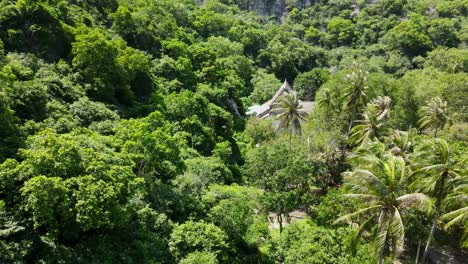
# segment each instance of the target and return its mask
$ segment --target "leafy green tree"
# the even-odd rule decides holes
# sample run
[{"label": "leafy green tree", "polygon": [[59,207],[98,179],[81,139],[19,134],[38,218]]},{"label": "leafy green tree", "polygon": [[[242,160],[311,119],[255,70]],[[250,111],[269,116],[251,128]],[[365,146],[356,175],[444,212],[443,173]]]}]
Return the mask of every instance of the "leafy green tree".
[{"label": "leafy green tree", "polygon": [[294,37],[288,32],[281,31],[271,40],[265,49],[260,50],[257,61],[261,68],[265,68],[270,72],[272,72],[281,80],[285,79],[292,80],[301,72],[309,71],[316,67],[322,67],[327,65],[327,59],[328,53],[323,48],[315,47],[308,45],[299,39]]},{"label": "leafy green tree", "polygon": [[124,142],[121,147],[125,153],[128,153],[135,165],[135,169],[138,176],[145,177],[149,188],[159,179],[166,181],[173,179],[176,175],[180,173],[184,167],[182,160],[181,160],[179,147],[181,142],[177,138],[172,136],[172,131],[173,127],[166,121],[161,113],[157,111],[152,113],[145,118],[141,119],[134,119],[126,120],[117,128],[116,137]]},{"label": "leafy green tree", "polygon": [[419,15],[412,15],[409,20],[403,21],[398,25],[388,31],[383,40],[388,45],[393,49],[399,49],[405,54],[411,57],[419,55],[424,55],[426,52],[431,50],[432,46],[431,40],[426,33],[426,23],[425,18]]},{"label": "leafy green tree", "polygon": [[350,238],[351,229],[341,227],[330,229],[318,226],[310,221],[299,221],[287,226],[284,231],[278,239],[272,241],[272,260],[285,263],[312,263],[316,264],[321,263],[365,263],[370,261],[370,257],[366,246],[362,244],[358,245],[354,251],[351,247],[348,242]]},{"label": "leafy green tree", "polygon": [[0,132],[1,143],[0,146],[0,162],[2,162],[7,158],[11,158],[15,157],[16,151],[19,147],[21,142],[21,136],[20,131],[18,127],[18,118],[14,114],[14,112],[10,109],[8,105],[5,97],[0,90],[0,125],[2,128]]},{"label": "leafy green tree", "polygon": [[193,252],[188,254],[185,258],[180,261],[181,264],[196,264],[200,263],[213,264],[218,264],[219,262],[217,259],[215,254],[209,252],[205,252],[195,251]]},{"label": "leafy green tree", "polygon": [[215,255],[218,260],[223,260],[229,250],[226,234],[218,227],[210,223],[200,222],[188,221],[175,227],[171,234],[169,242],[169,250],[176,260],[181,260],[187,257],[191,253],[198,251],[211,253]]},{"label": "leafy green tree", "polygon": [[267,73],[267,71],[263,69],[259,69],[256,73],[251,80],[251,82],[253,89],[249,97],[250,101],[254,103],[262,104],[271,99],[281,85],[281,81],[274,76],[276,75]]},{"label": "leafy green tree", "polygon": [[118,114],[110,109],[104,104],[99,102],[95,102],[88,99],[88,98],[84,97],[76,101],[69,106],[71,114],[81,122],[82,126],[88,126],[95,122],[110,120],[112,121],[119,120]]},{"label": "leafy green tree", "polygon": [[334,19],[330,20],[327,26],[327,32],[330,34],[331,38],[332,46],[351,45],[353,41],[354,35],[354,25],[352,21],[347,19],[339,18],[332,18]]},{"label": "leafy green tree", "polygon": [[300,98],[306,101],[314,101],[316,91],[320,88],[322,84],[328,80],[328,73],[325,69],[316,68],[310,71],[302,73],[297,76],[294,82],[294,88]]},{"label": "leafy green tree", "polygon": [[245,180],[265,190],[265,195],[263,200],[266,210],[276,213],[277,219],[280,225],[280,229],[282,232],[283,225],[290,212],[295,209],[307,209],[316,190],[316,185],[320,184],[315,176],[321,172],[319,166],[315,164],[311,164],[310,157],[308,157],[304,150],[297,148],[294,152],[290,151],[285,143],[280,141],[258,148],[253,149],[247,153],[247,158],[244,170]]},{"label": "leafy green tree", "polygon": [[448,72],[449,73],[468,72],[468,60],[465,58],[468,56],[468,52],[464,49],[454,49],[456,48],[448,49],[444,49],[440,48],[429,52],[427,57],[425,61],[425,67],[433,67],[442,71]]},{"label": "leafy green tree", "polygon": [[403,250],[404,238],[404,225],[401,214],[401,211],[407,208],[417,208],[425,210],[430,210],[431,204],[430,198],[421,193],[407,193],[404,187],[408,180],[409,173],[404,160],[400,157],[390,155],[383,160],[375,156],[369,156],[364,158],[367,162],[354,169],[353,171],[345,173],[345,185],[349,187],[350,193],[342,195],[344,198],[355,199],[363,204],[364,208],[337,218],[336,223],[351,221],[356,217],[361,216],[361,223],[359,227],[355,232],[356,237],[362,235],[363,231],[370,228],[372,229],[373,249],[373,257],[378,264],[383,263],[383,258],[386,252],[389,255],[398,255]]},{"label": "leafy green tree", "polygon": [[431,38],[434,45],[439,46],[454,47],[458,44],[459,40],[457,36],[457,30],[456,25],[453,20],[448,19],[444,18],[442,19],[435,19],[430,21],[430,25],[428,29],[428,34]]},{"label": "leafy green tree", "polygon": [[245,129],[243,132],[243,139],[246,143],[250,143],[250,146],[254,146],[254,145],[263,143],[272,139],[275,138],[276,134],[271,121],[267,119],[263,119],[251,118],[247,122]]},{"label": "leafy green tree", "polygon": [[306,29],[304,33],[305,33],[304,36],[307,41],[311,43],[319,43],[324,36],[324,34],[319,30],[313,26],[311,26],[307,29]]},{"label": "leafy green tree", "polygon": [[[228,186],[216,185],[212,185],[203,197],[203,202],[209,209],[209,216],[213,223],[222,228],[231,239],[232,241],[241,245],[243,244],[247,244],[246,237],[250,226],[254,224],[256,219],[255,211],[260,210],[261,201],[263,197],[263,194],[260,190],[253,187],[247,187],[234,185]],[[263,219],[265,222],[266,218],[264,215]]]},{"label": "leafy green tree", "polygon": [[145,74],[149,66],[149,59],[143,52],[127,47],[124,41],[120,39],[112,39],[105,31],[97,29],[89,29],[82,26],[78,31],[72,50],[74,55],[72,63],[74,68],[79,71],[88,94],[93,98],[103,101],[113,103],[117,101],[129,104],[134,97],[137,88],[141,90],[141,87],[132,87],[132,81],[134,81],[138,74]]}]

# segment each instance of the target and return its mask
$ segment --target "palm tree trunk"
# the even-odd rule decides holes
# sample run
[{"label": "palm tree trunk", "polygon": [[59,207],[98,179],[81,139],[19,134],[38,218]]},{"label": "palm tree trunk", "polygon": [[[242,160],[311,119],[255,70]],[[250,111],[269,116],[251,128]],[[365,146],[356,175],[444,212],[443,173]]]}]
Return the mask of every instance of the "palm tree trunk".
[{"label": "palm tree trunk", "polygon": [[348,136],[351,132],[351,131],[355,118],[355,117],[357,110],[357,104],[358,103],[354,104],[352,113],[349,124],[348,131]]},{"label": "palm tree trunk", "polygon": [[291,152],[292,142],[292,131],[293,133],[292,128],[289,133],[289,152]]},{"label": "palm tree trunk", "polygon": [[378,264],[382,264],[383,262],[383,247],[379,254],[378,263]]},{"label": "palm tree trunk", "polygon": [[278,213],[277,215],[277,219],[279,224],[280,230],[280,234],[282,233],[283,229],[283,221],[281,213]]},{"label": "palm tree trunk", "polygon": [[424,264],[426,260],[428,255],[428,251],[436,228],[438,219],[440,215],[440,209],[444,193],[445,185],[446,178],[448,177],[448,173],[446,170],[443,174],[439,184],[438,193],[436,200],[435,208],[436,210],[434,217],[433,222],[431,229],[425,248],[425,250],[420,263]]},{"label": "palm tree trunk", "polygon": [[439,213],[437,212],[436,212],[431,229],[428,240],[427,241],[425,248],[425,250],[420,263],[423,264],[425,263],[427,258],[428,252],[432,238],[433,238],[433,234],[434,234],[437,223],[439,217]]},{"label": "palm tree trunk", "polygon": [[418,264],[419,257],[420,253],[421,241],[420,239],[418,243],[417,253],[416,257],[415,264]]},{"label": "palm tree trunk", "polygon": [[[382,264],[383,262],[383,257],[385,246],[385,242],[384,244],[380,250],[378,258],[378,264]],[[380,229],[382,223],[382,219],[384,211],[382,209],[379,216],[378,225],[378,229]]]}]

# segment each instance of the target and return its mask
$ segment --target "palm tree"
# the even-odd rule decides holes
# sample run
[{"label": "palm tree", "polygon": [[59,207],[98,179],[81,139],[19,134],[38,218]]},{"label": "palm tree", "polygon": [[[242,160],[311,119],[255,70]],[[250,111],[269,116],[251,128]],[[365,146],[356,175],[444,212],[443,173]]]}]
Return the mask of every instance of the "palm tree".
[{"label": "palm tree", "polygon": [[417,132],[413,129],[408,130],[410,131],[400,131],[398,130],[394,131],[392,135],[388,138],[389,142],[389,144],[392,148],[391,151],[393,155],[403,157],[407,162],[408,160],[409,155],[412,151],[413,147],[413,138],[416,133]]},{"label": "palm tree", "polygon": [[[444,202],[447,207],[452,207],[459,208],[445,214],[440,217],[441,220],[446,221],[445,229],[448,229],[456,225],[461,225],[464,229],[464,233],[462,237],[462,246],[466,248],[468,247],[468,185],[465,181],[465,183],[458,186],[454,189],[454,192],[447,197]],[[464,180],[466,181],[466,177]]]},{"label": "palm tree", "polygon": [[350,90],[345,93],[345,98],[347,98],[346,107],[352,107],[352,112],[349,123],[348,133],[350,133],[356,117],[357,111],[359,106],[363,104],[366,97],[367,89],[368,88],[366,85],[368,72],[364,71],[358,64],[354,63],[352,66],[353,69],[351,73],[346,75],[346,78],[351,82],[351,86]]},{"label": "palm tree", "polygon": [[330,91],[329,89],[325,89],[319,98],[317,98],[317,104],[328,113],[328,112],[335,111],[335,110],[337,103],[333,95]]},{"label": "palm tree", "polygon": [[351,131],[350,142],[357,145],[361,146],[369,141],[379,137],[382,132],[382,128],[387,118],[389,118],[390,112],[390,106],[391,100],[388,96],[382,97],[379,96],[370,103],[367,106],[365,113],[363,113],[363,119],[356,122],[360,123],[353,127]]},{"label": "palm tree", "polygon": [[381,127],[384,124],[377,119],[377,110],[374,106],[369,104],[367,108],[365,113],[362,113],[363,119],[357,121],[358,124],[351,129],[351,135],[349,139],[351,143],[360,146],[364,145],[367,142],[376,138]]},{"label": "palm tree", "polygon": [[402,251],[404,242],[404,226],[401,214],[401,210],[407,208],[417,208],[423,210],[430,210],[432,204],[429,198],[425,195],[421,193],[417,193],[405,194],[404,188],[407,178],[408,170],[405,162],[403,158],[394,156],[390,154],[386,154],[383,158],[379,158],[374,155],[367,155],[361,159],[361,167],[353,169],[353,171],[344,173],[345,184],[351,192],[344,195],[345,198],[354,199],[362,202],[366,207],[338,218],[334,223],[338,223],[351,220],[358,217],[363,220],[355,232],[355,238],[363,234],[364,231],[370,228],[373,232],[374,258],[381,264],[383,260],[384,252],[386,251],[396,256]]},{"label": "palm tree", "polygon": [[436,137],[439,130],[444,128],[446,125],[451,123],[451,120],[447,114],[447,102],[442,100],[440,97],[435,97],[428,101],[427,105],[422,107],[420,111],[420,115],[421,117],[418,122],[420,129],[423,130],[431,127],[434,131],[434,137]]},{"label": "palm tree", "polygon": [[378,112],[377,116],[377,120],[382,120],[387,119],[390,117],[391,99],[390,97],[386,96],[379,96],[373,100],[372,103],[376,108]]},{"label": "palm tree", "polygon": [[421,263],[425,263],[430,245],[434,234],[441,211],[442,202],[453,185],[453,180],[461,178],[457,171],[458,162],[454,159],[449,146],[445,140],[441,139],[433,139],[425,142],[415,151],[415,166],[420,169],[414,170],[413,177],[417,177],[416,178],[412,185],[425,192],[432,194],[435,198],[435,211],[431,229],[425,248]]},{"label": "palm tree", "polygon": [[291,140],[293,134],[300,135],[302,131],[301,121],[305,121],[309,115],[302,109],[302,106],[297,98],[296,94],[294,92],[280,97],[273,105],[272,113],[277,115],[277,119],[280,121],[278,129],[289,129],[289,148],[291,151]]}]

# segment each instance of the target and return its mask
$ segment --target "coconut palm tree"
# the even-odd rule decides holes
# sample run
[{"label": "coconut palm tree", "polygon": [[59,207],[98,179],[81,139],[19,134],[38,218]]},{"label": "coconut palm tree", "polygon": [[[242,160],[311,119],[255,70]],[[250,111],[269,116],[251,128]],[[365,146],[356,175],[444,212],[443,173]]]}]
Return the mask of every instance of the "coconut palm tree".
[{"label": "coconut palm tree", "polygon": [[291,140],[293,134],[297,135],[301,135],[302,131],[301,121],[305,121],[309,115],[302,109],[302,106],[297,98],[296,93],[293,92],[283,96],[279,97],[277,101],[273,104],[272,113],[276,115],[280,123],[279,124],[278,129],[285,129],[289,130],[289,149],[291,149]]},{"label": "coconut palm tree", "polygon": [[381,264],[385,252],[390,254],[396,256],[402,251],[404,242],[404,226],[401,214],[401,210],[407,208],[417,208],[423,210],[430,210],[432,205],[430,199],[425,195],[421,193],[406,193],[404,187],[407,180],[408,170],[405,162],[403,158],[394,156],[390,154],[386,154],[384,158],[379,158],[373,155],[368,155],[361,159],[360,167],[355,168],[353,171],[344,173],[345,186],[350,190],[350,193],[344,195],[345,198],[358,200],[364,204],[365,208],[356,211],[338,218],[334,223],[346,222],[350,222],[354,219],[359,219],[360,225],[355,232],[355,237],[362,235],[365,230],[371,229],[373,239],[374,253],[374,258]]},{"label": "coconut palm tree", "polygon": [[388,96],[382,97],[379,96],[366,106],[366,111],[362,115],[363,119],[357,121],[358,125],[354,126],[351,131],[350,142],[357,145],[361,146],[369,141],[379,137],[382,133],[384,124],[390,113],[390,106],[391,100]]},{"label": "coconut palm tree", "polygon": [[373,100],[372,103],[376,108],[378,113],[377,114],[377,120],[384,120],[390,118],[391,98],[387,96],[379,96]]},{"label": "coconut palm tree", "polygon": [[352,107],[352,112],[349,123],[348,133],[350,133],[356,118],[357,111],[359,106],[364,104],[365,99],[367,96],[367,91],[368,87],[366,85],[368,72],[363,70],[358,64],[354,63],[352,66],[353,69],[351,73],[346,75],[346,78],[350,81],[351,85],[350,89],[345,93],[345,98],[347,98],[346,107]]},{"label": "coconut palm tree", "polygon": [[377,137],[381,127],[384,124],[377,119],[378,116],[376,106],[369,104],[367,108],[365,113],[362,113],[363,119],[357,121],[358,124],[351,129],[351,135],[349,139],[351,144],[361,146],[369,141],[374,139]]},{"label": "coconut palm tree", "polygon": [[420,129],[423,130],[431,127],[434,131],[434,137],[436,137],[439,130],[444,128],[446,125],[451,123],[451,120],[448,115],[447,106],[447,102],[442,100],[440,97],[435,97],[428,101],[427,105],[422,107],[420,111],[420,115],[421,117],[418,122]]},{"label": "coconut palm tree", "polygon": [[464,227],[464,233],[462,237],[462,246],[466,248],[468,247],[468,185],[466,177],[463,179],[466,183],[461,184],[455,188],[453,193],[452,193],[445,199],[444,203],[446,207],[451,207],[456,209],[445,214],[440,217],[441,220],[446,222],[445,229],[448,229],[454,226],[458,225]]},{"label": "coconut palm tree", "polygon": [[393,155],[403,157],[408,163],[409,159],[409,156],[413,149],[413,142],[414,136],[417,132],[413,129],[408,130],[410,131],[403,131],[395,130],[392,135],[391,135],[386,139],[388,139],[388,143],[391,147],[391,151]]},{"label": "coconut palm tree", "polygon": [[455,160],[448,144],[444,139],[432,139],[422,143],[418,149],[416,149],[414,156],[414,165],[416,169],[413,173],[414,181],[411,185],[417,189],[430,194],[435,198],[435,210],[432,227],[427,241],[421,263],[425,263],[430,245],[441,213],[442,202],[453,187],[454,180],[461,178],[461,177],[458,173],[458,162]]},{"label": "coconut palm tree", "polygon": [[334,111],[337,105],[337,103],[333,95],[330,91],[329,89],[325,89],[319,98],[317,98],[317,104],[323,109],[327,112],[329,112]]}]

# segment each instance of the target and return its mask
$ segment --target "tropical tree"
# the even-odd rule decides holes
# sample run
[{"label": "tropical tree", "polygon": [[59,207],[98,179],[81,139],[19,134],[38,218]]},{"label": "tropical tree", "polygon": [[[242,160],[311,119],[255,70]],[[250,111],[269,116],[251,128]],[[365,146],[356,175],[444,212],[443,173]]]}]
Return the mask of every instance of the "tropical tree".
[{"label": "tropical tree", "polygon": [[387,119],[390,117],[391,99],[390,97],[386,96],[379,96],[373,100],[372,103],[376,108],[377,110],[377,120],[382,120]]},{"label": "tropical tree", "polygon": [[448,207],[454,206],[456,209],[445,214],[440,217],[441,220],[446,221],[445,230],[457,225],[464,227],[464,233],[462,237],[462,247],[468,248],[468,183],[465,183],[458,186],[454,189],[454,192],[449,195],[443,203]]},{"label": "tropical tree", "polygon": [[[325,111],[326,118],[330,121],[330,119],[332,116],[332,112],[336,111],[337,102],[336,102],[335,98],[332,93],[329,89],[324,89],[320,96],[318,97],[316,101],[319,107]],[[330,123],[325,121],[326,125]]]},{"label": "tropical tree", "polygon": [[416,132],[414,129],[412,129],[408,131],[400,131],[398,130],[394,131],[392,135],[388,137],[389,143],[389,144],[392,148],[391,151],[393,155],[397,156],[401,156],[406,160],[404,161],[408,161],[409,154],[410,154],[413,148],[413,139]]},{"label": "tropical tree", "polygon": [[301,135],[302,131],[301,121],[306,121],[308,115],[303,109],[303,107],[300,103],[295,93],[290,93],[280,97],[273,105],[272,113],[276,114],[279,121],[278,129],[285,129],[289,130],[289,149],[291,149],[291,140],[293,134],[297,135]]},{"label": "tropical tree", "polygon": [[413,173],[414,181],[411,185],[424,192],[432,195],[435,199],[435,210],[432,227],[425,247],[425,251],[420,263],[424,263],[427,257],[428,252],[441,212],[443,201],[452,188],[455,181],[462,177],[458,174],[458,163],[450,149],[449,145],[444,139],[433,139],[424,142],[416,149],[414,157],[416,170]]},{"label": "tropical tree", "polygon": [[356,122],[360,123],[352,128],[351,133],[350,140],[352,144],[356,144],[361,146],[370,140],[372,140],[381,136],[386,119],[390,116],[390,106],[391,100],[388,96],[382,97],[379,96],[370,103],[367,106],[365,113],[363,113],[363,119]]},{"label": "tropical tree", "polygon": [[352,113],[350,118],[348,132],[350,132],[356,118],[357,111],[359,106],[363,104],[365,99],[367,96],[367,90],[368,88],[366,84],[367,80],[368,72],[362,69],[358,64],[354,63],[352,66],[352,72],[345,77],[350,81],[351,85],[350,89],[345,93],[345,98],[347,98],[346,107],[352,107]]},{"label": "tropical tree", "polygon": [[423,106],[420,111],[421,118],[418,121],[420,129],[423,130],[431,127],[434,131],[434,137],[436,137],[439,130],[444,128],[448,124],[452,121],[451,120],[447,112],[447,102],[439,97],[435,97],[428,101],[426,106]]},{"label": "tropical tree", "polygon": [[404,224],[401,215],[401,209],[414,208],[427,211],[431,208],[431,200],[425,195],[421,193],[413,193],[407,194],[404,187],[409,175],[407,166],[403,158],[387,154],[380,158],[374,155],[370,154],[359,158],[360,167],[357,167],[352,171],[344,173],[345,186],[347,186],[350,193],[342,195],[344,198],[356,200],[364,204],[364,208],[338,218],[334,223],[349,222],[358,217],[363,220],[358,228],[356,229],[354,239],[362,235],[365,230],[372,229],[374,257],[379,264],[382,263],[385,251],[391,256],[396,256],[402,251],[404,243]]}]

